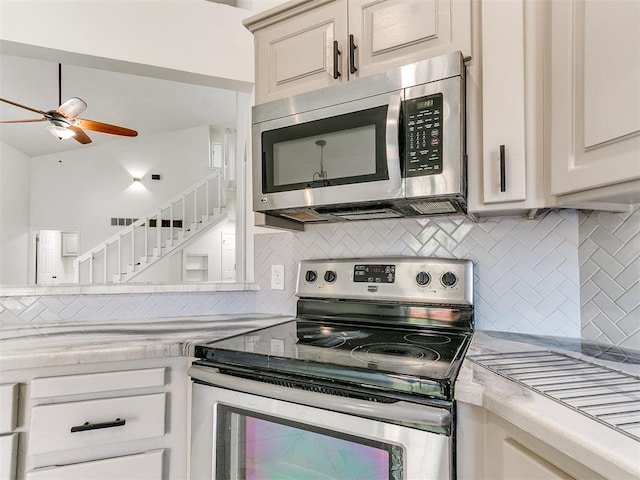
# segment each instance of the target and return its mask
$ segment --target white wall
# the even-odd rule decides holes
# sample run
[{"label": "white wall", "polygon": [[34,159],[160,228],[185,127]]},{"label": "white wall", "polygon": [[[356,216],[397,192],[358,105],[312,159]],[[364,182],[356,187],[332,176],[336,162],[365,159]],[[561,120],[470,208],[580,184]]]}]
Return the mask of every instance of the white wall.
[{"label": "white wall", "polygon": [[248,9],[253,11],[252,14],[266,10],[277,6],[287,2],[289,0],[238,0],[236,5],[240,8]]},{"label": "white wall", "polygon": [[21,56],[28,56],[66,63],[220,87],[250,91],[254,80],[253,38],[241,22],[247,11],[220,4],[198,0],[169,0],[159,1],[137,0],[114,1],[104,0],[81,1],[39,0],[1,0],[0,5],[0,39],[4,53]]},{"label": "white wall", "polygon": [[[137,218],[153,213],[155,209],[210,174],[208,167],[209,130],[207,125],[196,128],[147,137],[128,138],[100,147],[94,147],[90,151],[80,150],[31,158],[31,225],[38,229],[49,229],[79,231],[80,251],[84,252],[117,232],[120,227],[110,227],[110,217]],[[150,180],[153,172],[161,175],[161,181]],[[143,178],[139,184],[132,182],[133,176]]]},{"label": "white wall", "polygon": [[25,155],[0,141],[0,284],[28,284],[28,265],[30,189],[29,179],[30,173],[29,158]]}]

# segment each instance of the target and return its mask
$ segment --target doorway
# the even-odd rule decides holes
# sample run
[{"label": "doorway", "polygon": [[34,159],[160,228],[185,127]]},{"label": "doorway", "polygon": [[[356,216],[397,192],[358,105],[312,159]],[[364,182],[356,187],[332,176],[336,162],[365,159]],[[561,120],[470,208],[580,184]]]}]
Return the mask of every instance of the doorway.
[{"label": "doorway", "polygon": [[73,283],[74,279],[74,269],[73,260],[78,256],[78,232],[72,231],[48,230],[37,230],[35,233],[35,284],[40,285],[53,285],[69,283]]}]

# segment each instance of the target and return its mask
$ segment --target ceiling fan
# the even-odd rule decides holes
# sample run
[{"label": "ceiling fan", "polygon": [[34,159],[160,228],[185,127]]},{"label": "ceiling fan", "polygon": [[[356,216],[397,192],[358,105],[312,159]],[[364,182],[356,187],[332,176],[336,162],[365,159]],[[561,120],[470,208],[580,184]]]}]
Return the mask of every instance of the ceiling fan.
[{"label": "ceiling fan", "polygon": [[81,99],[76,97],[71,98],[62,103],[61,92],[62,65],[58,63],[58,102],[59,106],[54,110],[44,111],[33,108],[2,98],[0,100],[2,102],[40,114],[43,118],[4,121],[0,121],[0,123],[22,123],[41,122],[48,121],[51,125],[47,127],[52,134],[60,140],[69,138],[73,138],[81,144],[87,144],[92,142],[91,138],[85,133],[83,129],[103,133],[133,137],[137,136],[137,131],[118,126],[80,118],[78,116],[87,108],[87,104]]}]

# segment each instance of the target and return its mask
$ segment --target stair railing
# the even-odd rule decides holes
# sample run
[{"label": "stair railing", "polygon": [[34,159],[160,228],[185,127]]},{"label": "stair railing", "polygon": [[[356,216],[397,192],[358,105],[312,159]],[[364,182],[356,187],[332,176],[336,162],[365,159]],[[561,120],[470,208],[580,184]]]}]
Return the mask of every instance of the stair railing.
[{"label": "stair railing", "polygon": [[[137,220],[88,251],[74,259],[74,282],[84,284],[120,282],[125,274],[132,274],[141,263],[152,263],[175,246],[175,242],[184,239],[201,224],[213,217],[221,215],[225,206],[225,199],[221,169],[216,169],[214,173],[164,204],[153,213]],[[176,211],[182,215],[176,219]]]}]

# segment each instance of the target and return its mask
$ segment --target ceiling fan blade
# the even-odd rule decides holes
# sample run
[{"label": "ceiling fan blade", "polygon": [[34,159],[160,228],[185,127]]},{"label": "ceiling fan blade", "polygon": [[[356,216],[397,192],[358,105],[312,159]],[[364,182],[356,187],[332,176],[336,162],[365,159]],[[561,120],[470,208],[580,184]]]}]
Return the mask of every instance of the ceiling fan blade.
[{"label": "ceiling fan blade", "polygon": [[87,108],[87,104],[81,99],[76,97],[72,97],[60,105],[56,110],[56,112],[61,114],[67,118],[73,120]]},{"label": "ceiling fan blade", "polygon": [[71,125],[67,127],[68,129],[73,131],[75,135],[74,136],[73,138],[77,141],[82,144],[85,144],[92,143],[92,140],[90,138],[83,130],[76,126]]},{"label": "ceiling fan blade", "polygon": [[89,130],[104,133],[119,135],[125,136],[134,137],[138,135],[137,131],[122,127],[95,121],[84,119],[76,118],[75,123],[76,126]]},{"label": "ceiling fan blade", "polygon": [[38,113],[44,116],[46,112],[26,106],[3,98],[0,98],[0,101],[10,104],[14,106],[28,110],[33,112]]},{"label": "ceiling fan blade", "polygon": [[45,118],[42,118],[38,119],[32,119],[16,120],[4,121],[0,121],[0,123],[6,124],[21,123],[40,122],[46,121],[46,119]]}]

